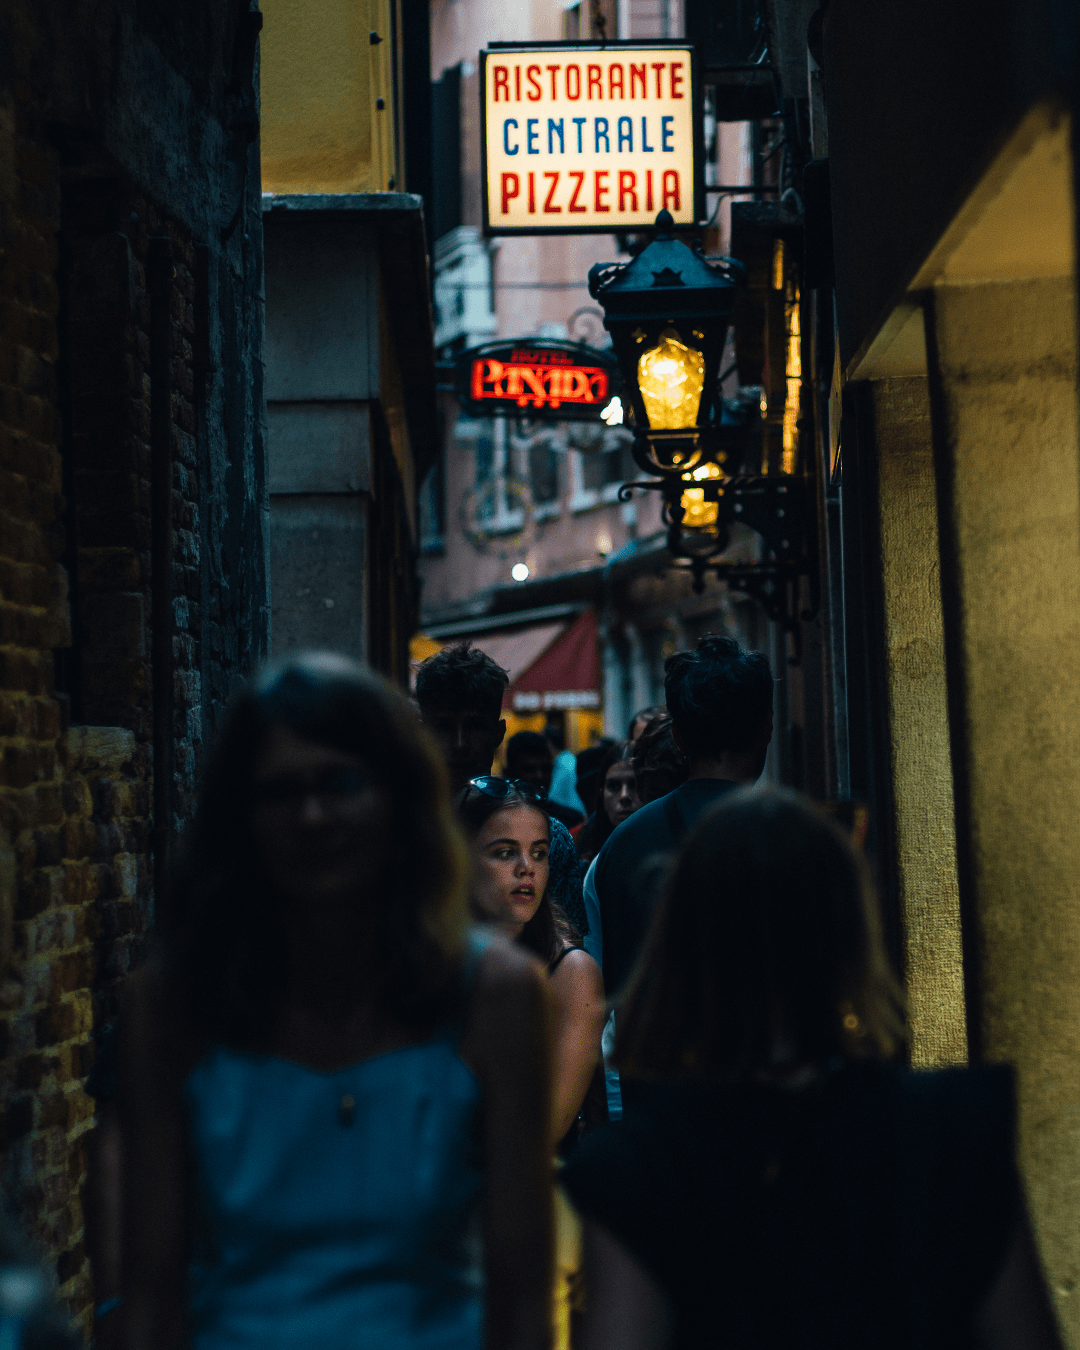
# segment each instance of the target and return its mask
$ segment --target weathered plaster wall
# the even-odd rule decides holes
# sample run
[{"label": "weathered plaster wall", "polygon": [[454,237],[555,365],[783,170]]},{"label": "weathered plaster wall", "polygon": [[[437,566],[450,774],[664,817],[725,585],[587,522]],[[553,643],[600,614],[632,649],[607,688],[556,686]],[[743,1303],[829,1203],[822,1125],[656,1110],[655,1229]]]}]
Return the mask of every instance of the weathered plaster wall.
[{"label": "weathered plaster wall", "polygon": [[881,380],[872,384],[878,479],[895,832],[912,1063],[928,1067],[967,1060],[961,925],[957,876],[933,448],[926,378]]},{"label": "weathered plaster wall", "polygon": [[396,151],[392,64],[395,58],[394,23],[390,12],[394,0],[368,0],[343,6],[334,0],[266,0],[267,32],[263,47],[263,85],[272,96],[266,101],[263,137],[263,172],[266,189],[278,193],[391,191],[404,185]]},{"label": "weathered plaster wall", "polygon": [[955,593],[945,609],[955,630],[955,680],[960,703],[957,826],[970,851],[979,1025],[975,1030],[985,1057],[1014,1063],[1018,1069],[1021,1157],[1040,1243],[1064,1325],[1073,1344],[1080,1342],[1080,1073],[1080,774],[1080,475],[1078,461],[1076,299],[1071,277],[941,288],[936,291],[932,371],[941,387],[940,449],[947,505],[945,555],[953,557]]}]

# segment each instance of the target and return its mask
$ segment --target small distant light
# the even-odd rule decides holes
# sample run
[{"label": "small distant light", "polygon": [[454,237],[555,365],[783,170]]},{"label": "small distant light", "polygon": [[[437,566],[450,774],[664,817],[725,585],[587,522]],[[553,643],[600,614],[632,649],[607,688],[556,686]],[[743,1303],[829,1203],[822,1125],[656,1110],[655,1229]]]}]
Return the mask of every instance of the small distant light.
[{"label": "small distant light", "polygon": [[624,412],[620,397],[615,395],[600,413],[601,420],[610,426],[622,425],[624,420]]},{"label": "small distant light", "polygon": [[523,562],[515,563],[511,570],[511,576],[515,582],[523,582],[529,579],[530,573],[529,567]]},{"label": "small distant light", "polygon": [[597,552],[601,557],[605,557],[612,552],[613,546],[611,537],[607,532],[602,532],[597,536],[596,543]]}]

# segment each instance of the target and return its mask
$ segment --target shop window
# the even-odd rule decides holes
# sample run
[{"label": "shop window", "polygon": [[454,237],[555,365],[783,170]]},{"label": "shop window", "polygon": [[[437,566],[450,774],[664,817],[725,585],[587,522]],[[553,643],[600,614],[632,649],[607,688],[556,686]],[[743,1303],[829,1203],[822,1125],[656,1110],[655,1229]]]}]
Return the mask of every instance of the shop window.
[{"label": "shop window", "polygon": [[559,477],[558,473],[559,451],[553,440],[546,437],[530,444],[527,450],[528,476],[535,518],[541,519],[558,513]]},{"label": "shop window", "polygon": [[476,521],[489,533],[502,533],[519,529],[525,520],[520,483],[516,474],[505,419],[478,419],[462,417],[458,421],[455,438],[458,444],[464,448],[471,442],[474,450],[474,466],[473,509]]},{"label": "shop window", "polygon": [[607,440],[604,448],[586,453],[576,450],[570,451],[572,482],[571,509],[575,511],[585,510],[617,501],[619,485],[638,475],[629,450],[628,444],[622,437],[614,444]]}]

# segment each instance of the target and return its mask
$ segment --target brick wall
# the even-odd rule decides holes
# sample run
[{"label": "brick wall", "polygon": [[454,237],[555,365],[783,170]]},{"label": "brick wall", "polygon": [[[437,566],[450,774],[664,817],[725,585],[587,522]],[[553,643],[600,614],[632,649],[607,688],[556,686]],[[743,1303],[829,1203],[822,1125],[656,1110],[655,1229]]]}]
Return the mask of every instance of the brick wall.
[{"label": "brick wall", "polygon": [[[61,217],[65,200],[55,151],[8,115],[3,122],[0,235],[0,513],[0,850],[5,858],[2,944],[9,963],[0,990],[0,1071],[4,1189],[40,1248],[54,1260],[61,1293],[85,1321],[91,1298],[80,1198],[94,1106],[81,1087],[94,1055],[93,1031],[114,1014],[117,981],[137,956],[152,896],[149,858],[152,771],[149,588],[148,304],[139,253],[160,223],[147,203],[123,204],[129,234],[93,229],[108,222],[83,209],[79,225]],[[190,461],[190,409],[178,371],[177,445]],[[178,285],[176,331],[181,365],[187,317]],[[181,481],[177,515],[190,528],[193,509]],[[68,582],[71,578],[78,626],[73,661]],[[56,680],[54,649],[68,672]],[[67,726],[73,705],[79,720],[98,724]]]},{"label": "brick wall", "polygon": [[56,1259],[58,1279],[75,1309],[89,1302],[79,1200],[91,1106],[80,1086],[93,1052],[87,1041],[93,1022],[92,995],[97,923],[87,923],[88,908],[102,891],[116,890],[92,822],[93,790],[87,780],[66,776],[68,749],[62,702],[53,696],[53,648],[68,647],[70,636],[65,573],[57,359],[59,186],[55,152],[23,130],[10,106],[0,118],[0,433],[0,850],[4,855],[3,949],[8,961],[0,991],[0,1089],[3,1101],[4,1188],[43,1249]]},{"label": "brick wall", "polygon": [[115,1014],[119,980],[139,958],[154,905],[155,870],[192,812],[200,750],[235,684],[267,652],[268,636],[264,526],[261,271],[258,152],[249,135],[253,95],[235,55],[245,8],[195,0],[185,8],[137,0],[107,0],[56,25],[38,0],[15,0],[0,9],[0,97],[0,1185],[88,1334],[92,1294],[81,1207],[94,1105],[83,1090],[101,1030]]},{"label": "brick wall", "polygon": [[[166,765],[169,793],[162,801],[172,834],[180,831],[192,808],[196,769],[203,733],[201,654],[200,479],[195,402],[207,375],[197,358],[195,252],[188,230],[164,216],[144,194],[127,192],[121,179],[79,180],[65,187],[63,240],[60,261],[64,307],[62,339],[69,446],[67,561],[73,584],[74,657],[68,681],[76,721],[127,727],[142,744],[152,739],[154,699],[167,703],[171,735]],[[159,452],[173,487],[167,523],[153,517],[153,389],[160,378],[168,405],[167,445]],[[169,532],[167,604],[155,611],[153,547],[161,531]],[[153,246],[166,256],[159,298],[167,313],[163,336],[152,320]],[[167,648],[156,676],[153,661],[154,624],[159,618],[168,623]]]},{"label": "brick wall", "polygon": [[[96,998],[131,961],[145,926],[149,800],[147,755],[129,730],[78,726],[53,739],[26,740],[41,753],[37,779],[20,787],[8,780],[0,792],[5,821],[13,832],[17,882],[14,911],[12,974],[0,989],[0,1043],[4,1050],[0,1081],[4,1104],[4,1190],[22,1216],[39,1249],[55,1258],[57,1282],[71,1310],[87,1324],[91,1295],[80,1196],[86,1169],[88,1132],[93,1126],[93,1104],[81,1083],[92,1064]],[[0,692],[0,706],[11,706],[11,690]],[[56,709],[53,699],[36,701]]]}]

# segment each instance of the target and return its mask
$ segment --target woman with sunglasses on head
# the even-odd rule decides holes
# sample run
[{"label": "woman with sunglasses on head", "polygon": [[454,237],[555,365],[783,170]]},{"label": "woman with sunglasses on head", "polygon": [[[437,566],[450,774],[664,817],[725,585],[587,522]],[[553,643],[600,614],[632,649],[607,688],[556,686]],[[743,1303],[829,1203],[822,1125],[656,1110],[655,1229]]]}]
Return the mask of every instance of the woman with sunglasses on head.
[{"label": "woman with sunglasses on head", "polygon": [[305,1345],[327,1350],[544,1350],[550,1343],[551,1214],[548,983],[513,945],[468,930],[466,864],[439,755],[404,699],[380,679],[340,656],[306,656],[273,667],[240,694],[226,718],[205,778],[181,876],[160,904],[157,952],[129,984],[122,1027],[120,1096],[125,1166],[124,1333],[129,1350],[294,1350]]},{"label": "woman with sunglasses on head", "polygon": [[603,983],[599,968],[583,949],[578,936],[548,895],[551,824],[543,800],[528,783],[485,777],[472,780],[459,799],[459,813],[473,840],[472,906],[475,917],[492,926],[537,956],[547,968],[554,1000],[556,1021],[553,1118],[554,1140],[563,1142],[577,1119],[598,1062],[600,1038],[605,1013]]},{"label": "woman with sunglasses on head", "polygon": [[566,1188],[585,1220],[585,1269],[590,1291],[584,1350],[727,1350],[952,1350],[1062,1350],[1014,1162],[1012,1076],[1002,1065],[915,1073],[894,1059],[903,1034],[899,988],[891,973],[865,865],[833,823],[793,794],[739,790],[702,816],[683,846],[636,974],[619,1008],[615,1061],[623,1074],[650,1081],[653,1089],[625,1119],[584,1143],[563,1173]]},{"label": "woman with sunglasses on head", "polygon": [[[555,1081],[551,1141],[565,1153],[573,1149],[586,1118],[605,1114],[603,1080],[599,1072],[601,1036],[606,1013],[603,983],[598,965],[581,947],[577,935],[547,896],[551,826],[542,800],[528,783],[484,777],[472,780],[459,799],[459,811],[473,842],[473,877],[471,895],[474,914],[537,956],[547,968],[555,1006]],[[564,1200],[557,1214],[557,1279],[554,1314],[556,1347],[561,1350],[569,1344],[569,1315],[574,1296],[571,1289],[580,1267],[580,1229]]]}]

